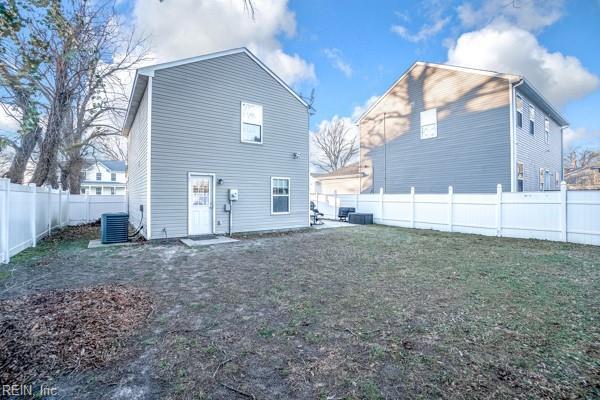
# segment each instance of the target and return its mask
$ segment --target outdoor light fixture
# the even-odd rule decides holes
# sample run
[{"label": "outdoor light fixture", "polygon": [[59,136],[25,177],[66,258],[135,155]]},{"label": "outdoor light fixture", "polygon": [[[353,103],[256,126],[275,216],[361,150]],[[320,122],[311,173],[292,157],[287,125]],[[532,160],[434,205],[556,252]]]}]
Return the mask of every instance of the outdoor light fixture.
[{"label": "outdoor light fixture", "polygon": [[301,153],[295,152],[293,154],[293,158],[295,159],[299,159],[301,155]]},{"label": "outdoor light fixture", "polygon": [[222,185],[224,181],[222,178],[218,178],[217,180],[217,184]]}]

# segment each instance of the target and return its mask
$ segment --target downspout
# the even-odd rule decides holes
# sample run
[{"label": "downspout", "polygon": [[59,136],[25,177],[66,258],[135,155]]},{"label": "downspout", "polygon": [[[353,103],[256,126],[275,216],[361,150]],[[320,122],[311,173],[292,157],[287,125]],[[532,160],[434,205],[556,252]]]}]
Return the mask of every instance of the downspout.
[{"label": "downspout", "polygon": [[510,168],[511,174],[511,181],[510,179],[511,187],[511,192],[516,192],[516,152],[517,148],[516,133],[515,122],[514,118],[515,114],[515,102],[516,88],[525,82],[522,78],[515,84],[509,82],[509,105],[510,115],[509,119],[510,127],[509,131],[510,133],[510,149],[511,155],[510,160],[511,164]]}]

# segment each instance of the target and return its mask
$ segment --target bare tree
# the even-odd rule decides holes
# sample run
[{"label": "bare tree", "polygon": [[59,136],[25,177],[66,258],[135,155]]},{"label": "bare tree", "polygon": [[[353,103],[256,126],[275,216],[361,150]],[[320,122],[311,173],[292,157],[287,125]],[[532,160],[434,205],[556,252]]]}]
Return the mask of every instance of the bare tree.
[{"label": "bare tree", "polygon": [[349,125],[345,120],[338,118],[334,118],[329,122],[322,125],[318,132],[313,135],[312,139],[314,148],[312,164],[327,172],[332,172],[347,165],[358,152],[357,139],[355,134]]}]

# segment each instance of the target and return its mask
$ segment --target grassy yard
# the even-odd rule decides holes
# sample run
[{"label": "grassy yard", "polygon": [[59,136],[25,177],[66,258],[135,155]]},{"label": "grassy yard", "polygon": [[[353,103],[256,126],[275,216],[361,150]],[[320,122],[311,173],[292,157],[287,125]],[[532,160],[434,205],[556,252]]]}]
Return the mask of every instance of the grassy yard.
[{"label": "grassy yard", "polygon": [[208,248],[189,249],[175,242],[92,250],[84,249],[85,240],[97,234],[97,226],[20,254],[10,265],[0,267],[0,297],[4,299],[62,288],[72,288],[117,282],[146,289],[154,299],[155,310],[146,325],[124,343],[123,357],[98,368],[55,375],[54,382],[63,398],[138,398],[175,399],[234,398],[279,399],[494,398],[598,398],[600,394],[600,247],[527,240],[505,239],[375,226],[244,237],[240,242]]}]

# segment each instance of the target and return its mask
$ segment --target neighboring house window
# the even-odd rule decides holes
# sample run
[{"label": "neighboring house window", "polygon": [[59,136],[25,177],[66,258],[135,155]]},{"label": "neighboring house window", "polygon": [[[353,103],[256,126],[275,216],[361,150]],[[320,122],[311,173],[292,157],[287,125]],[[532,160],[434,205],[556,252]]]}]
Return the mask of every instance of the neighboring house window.
[{"label": "neighboring house window", "polygon": [[524,164],[521,162],[517,162],[517,191],[522,193],[524,189],[523,185],[524,181]]},{"label": "neighboring house window", "polygon": [[437,109],[433,109],[427,110],[420,113],[420,127],[421,125],[420,135],[421,139],[425,139],[437,137]]},{"label": "neighboring house window", "polygon": [[241,104],[241,141],[249,143],[262,143],[263,139],[262,135],[263,133],[263,109],[261,105],[257,105],[243,102]]},{"label": "neighboring house window", "polygon": [[80,178],[82,181],[86,180],[86,173],[87,172],[83,171],[82,170]]},{"label": "neighboring house window", "polygon": [[111,173],[111,181],[116,181],[116,173]]},{"label": "neighboring house window", "polygon": [[549,143],[549,135],[550,127],[549,120],[546,116],[545,118],[544,124],[545,134],[545,142],[546,144]]},{"label": "neighboring house window", "polygon": [[534,133],[534,128],[535,114],[535,110],[533,106],[530,106],[529,111],[529,116],[530,122],[529,133],[533,135]]},{"label": "neighboring house window", "polygon": [[102,193],[102,189],[99,187],[98,186],[95,190],[96,195],[101,195]]},{"label": "neighboring house window", "polygon": [[111,195],[115,195],[115,188],[113,187],[110,188],[111,194]]},{"label": "neighboring house window", "polygon": [[545,170],[542,168],[540,168],[539,173],[539,190],[542,191],[544,190]]},{"label": "neighboring house window", "polygon": [[96,175],[96,180],[99,181],[102,179],[102,175],[101,172],[97,172]]},{"label": "neighboring house window", "polygon": [[272,214],[284,214],[290,212],[290,178],[273,177],[271,178]]},{"label": "neighboring house window", "polygon": [[81,188],[81,194],[85,194],[86,192],[86,188]]},{"label": "neighboring house window", "polygon": [[558,171],[556,172],[555,173],[555,182],[556,188],[559,188],[560,184],[560,175]]},{"label": "neighboring house window", "polygon": [[523,99],[519,96],[517,96],[516,101],[516,105],[517,105],[516,109],[517,115],[517,125],[518,127],[522,127],[523,119]]}]

